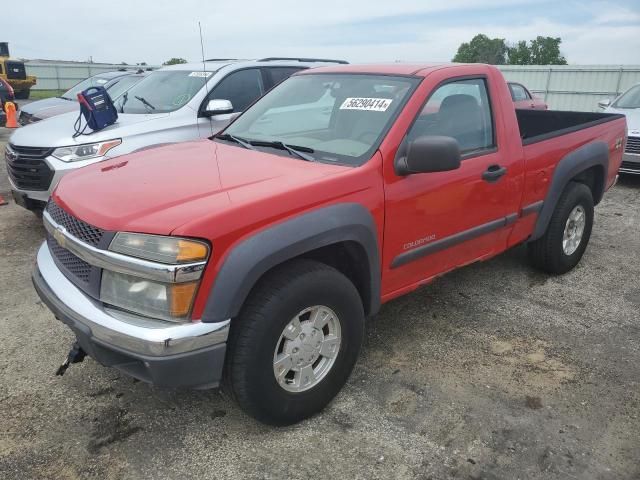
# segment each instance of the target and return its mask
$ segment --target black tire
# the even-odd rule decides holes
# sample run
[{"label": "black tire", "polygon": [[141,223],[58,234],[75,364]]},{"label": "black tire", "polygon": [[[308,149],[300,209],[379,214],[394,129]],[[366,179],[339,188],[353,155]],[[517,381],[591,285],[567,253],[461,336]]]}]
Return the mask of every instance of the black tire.
[{"label": "black tire", "polygon": [[[586,249],[589,241],[592,229],[594,216],[594,208],[592,192],[585,184],[570,182],[561,195],[544,235],[539,239],[528,244],[528,250],[529,258],[533,266],[545,272],[553,274],[562,274],[571,270],[578,264]],[[581,206],[585,213],[585,224],[582,238],[578,247],[571,255],[566,254],[563,248],[563,235],[570,214],[577,206]]]},{"label": "black tire", "polygon": [[15,95],[15,99],[26,100],[24,99],[29,99],[30,95],[30,89],[26,90],[24,90],[16,92],[15,91],[14,97]]},{"label": "black tire", "polygon": [[[289,262],[269,273],[260,280],[245,303],[239,316],[232,320],[227,355],[224,384],[227,390],[245,412],[264,423],[275,425],[288,425],[306,418],[322,410],[334,397],[346,382],[357,360],[364,333],[364,313],[361,298],[355,286],[342,274],[334,268],[315,261],[301,259]],[[324,378],[319,383],[308,390],[294,393],[286,390],[278,384],[273,371],[273,359],[276,345],[284,329],[294,316],[306,308],[322,304],[333,310],[339,319],[342,339],[335,362]]]}]

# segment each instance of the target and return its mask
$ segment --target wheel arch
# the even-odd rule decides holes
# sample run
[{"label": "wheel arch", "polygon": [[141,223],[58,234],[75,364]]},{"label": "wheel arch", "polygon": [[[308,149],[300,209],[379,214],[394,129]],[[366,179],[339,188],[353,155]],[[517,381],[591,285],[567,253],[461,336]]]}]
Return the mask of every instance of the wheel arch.
[{"label": "wheel arch", "polygon": [[597,141],[585,145],[569,153],[560,160],[554,171],[551,183],[535,226],[534,231],[528,241],[535,241],[544,235],[560,197],[568,184],[573,181],[586,184],[591,190],[595,206],[600,202],[605,192],[607,175],[609,163],[609,152],[607,142]]},{"label": "wheel arch", "polygon": [[309,258],[325,263],[339,270],[353,282],[360,294],[366,315],[373,315],[378,311],[380,304],[380,258],[376,225],[371,213],[362,205],[354,203],[341,203],[300,215],[259,232],[234,247],[225,260],[217,275],[208,297],[202,317],[202,322],[215,322],[235,317],[239,314],[241,307],[253,288],[262,277],[275,268],[295,258]]}]

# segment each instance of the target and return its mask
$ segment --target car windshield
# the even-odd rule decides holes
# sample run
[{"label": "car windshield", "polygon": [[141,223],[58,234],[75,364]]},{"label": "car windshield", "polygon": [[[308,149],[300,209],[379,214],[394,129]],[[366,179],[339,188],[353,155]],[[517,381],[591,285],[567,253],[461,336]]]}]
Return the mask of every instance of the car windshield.
[{"label": "car windshield", "polygon": [[136,114],[172,112],[180,108],[191,100],[204,85],[206,81],[214,72],[171,70],[153,72],[131,88],[114,103],[118,112]]},{"label": "car windshield", "polygon": [[144,77],[141,75],[126,75],[128,76],[121,77],[114,83],[108,86],[107,89],[109,95],[113,100],[117,99],[120,95],[142,80]]},{"label": "car windshield", "polygon": [[415,78],[391,76],[354,74],[306,74],[292,77],[280,84],[260,99],[222,133],[221,140],[240,145],[237,138],[247,146],[278,149],[273,151],[296,156],[285,146],[307,154],[298,156],[310,160],[355,165],[361,164],[368,159],[376,148],[418,82]]},{"label": "car windshield", "polygon": [[111,80],[110,78],[104,78],[99,75],[95,75],[80,82],[67,91],[61,95],[61,97],[70,100],[77,100],[77,94],[86,89],[95,86],[103,86]]},{"label": "car windshield", "polygon": [[617,108],[628,109],[640,108],[640,85],[636,85],[623,94],[615,103],[614,101],[613,107]]}]

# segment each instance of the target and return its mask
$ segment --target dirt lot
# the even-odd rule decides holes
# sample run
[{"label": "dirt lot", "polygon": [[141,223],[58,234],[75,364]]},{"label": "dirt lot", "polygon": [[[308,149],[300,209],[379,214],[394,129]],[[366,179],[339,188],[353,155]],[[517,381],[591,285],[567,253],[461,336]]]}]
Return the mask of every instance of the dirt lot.
[{"label": "dirt lot", "polygon": [[[515,249],[491,261],[456,271],[415,293],[386,305],[371,323],[360,360],[345,389],[325,412],[294,427],[275,429],[255,423],[219,392],[157,390],[88,360],[71,368],[63,378],[52,375],[72,342],[71,333],[41,304],[31,285],[30,274],[35,252],[44,235],[40,220],[13,204],[0,207],[0,331],[3,337],[0,352],[0,479],[230,478],[271,479],[291,478],[554,479],[640,479],[640,179],[623,179],[598,208],[592,243],[577,270],[562,277],[550,278],[527,267],[524,248]],[[4,166],[0,168],[0,194],[9,193]],[[0,148],[8,136],[0,128]]]}]

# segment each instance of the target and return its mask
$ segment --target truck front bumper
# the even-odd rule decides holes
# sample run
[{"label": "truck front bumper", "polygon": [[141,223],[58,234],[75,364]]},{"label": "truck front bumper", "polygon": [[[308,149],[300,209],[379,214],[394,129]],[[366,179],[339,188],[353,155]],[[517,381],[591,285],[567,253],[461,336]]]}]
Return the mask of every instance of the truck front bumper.
[{"label": "truck front bumper", "polygon": [[163,387],[185,387],[201,389],[218,387],[221,380],[230,320],[216,323],[195,322],[183,324],[148,322],[142,325],[126,322],[128,315],[107,310],[99,303],[88,297],[66,278],[56,265],[45,242],[38,251],[36,265],[32,278],[37,293],[58,319],[70,327],[76,336],[79,344],[88,355],[105,366],[113,367],[137,379]]}]

